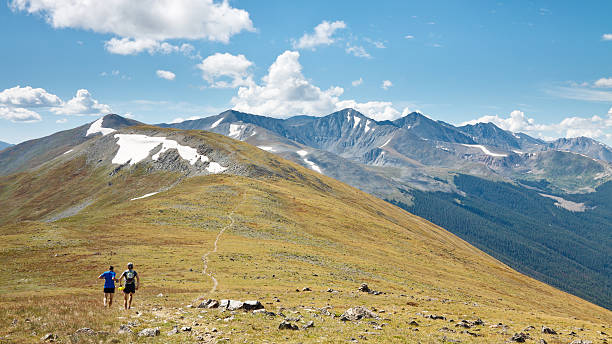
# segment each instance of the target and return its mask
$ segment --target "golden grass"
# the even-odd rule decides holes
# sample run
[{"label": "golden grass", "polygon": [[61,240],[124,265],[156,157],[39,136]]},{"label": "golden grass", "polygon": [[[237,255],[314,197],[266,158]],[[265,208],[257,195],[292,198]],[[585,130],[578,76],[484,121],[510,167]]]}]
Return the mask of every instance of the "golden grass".
[{"label": "golden grass", "polygon": [[[344,342],[355,338],[358,342],[439,343],[445,338],[478,343],[503,342],[529,325],[537,327],[529,332],[534,340],[545,338],[548,343],[566,343],[579,338],[601,341],[610,332],[611,312],[517,273],[444,230],[372,196],[243,144],[213,135],[197,133],[207,139],[213,138],[246,163],[262,166],[278,175],[254,178],[220,175],[186,178],[170,190],[135,202],[128,199],[151,191],[151,185],[170,185],[178,176],[166,173],[147,174],[137,168],[113,177],[113,186],[98,190],[95,203],[78,214],[52,223],[32,221],[11,221],[11,216],[27,219],[26,199],[10,205],[2,201],[4,225],[0,229],[0,274],[0,342],[36,342],[48,331],[58,334],[62,342],[180,342],[215,341],[227,337],[232,342]],[[120,273],[127,261],[134,261],[143,285],[136,295],[132,312],[121,311],[121,294],[117,294],[113,310],[102,309],[102,283],[95,278],[112,263]],[[276,328],[283,318],[247,313],[185,308],[199,297],[261,301],[268,310],[293,318],[301,316],[300,325],[313,319],[315,327],[307,330],[281,331]],[[314,310],[329,306],[330,313],[338,315],[357,304],[375,308],[381,319],[345,322]],[[201,273],[203,255],[210,250],[219,230],[228,225],[231,211],[236,222],[221,237],[218,252],[208,257],[209,270],[220,281],[217,291],[210,295],[211,279]],[[159,326],[163,334],[150,339],[115,334],[120,324],[137,321],[134,330]],[[0,185],[9,189],[0,195],[12,194],[25,186],[19,180],[33,181],[31,173],[0,179]],[[45,174],[47,183],[64,193],[58,172],[70,167],[56,163]],[[85,181],[104,186],[110,177],[103,171],[89,171],[82,181],[70,187],[79,188]],[[454,326],[461,319],[474,320],[480,317],[487,324],[469,329],[477,338]],[[356,291],[363,282],[386,294],[376,296]],[[193,333],[165,334],[174,325],[193,326]],[[91,337],[73,335],[82,326],[103,332]],[[416,313],[444,315],[455,322],[427,319]],[[539,330],[542,324],[556,329],[561,335],[542,335]],[[507,332],[489,326],[500,322],[509,326]],[[417,332],[408,323],[413,320],[419,323]],[[313,289],[309,292],[296,292],[304,287]],[[440,332],[444,326],[456,332]],[[340,292],[329,294],[328,287]]]}]

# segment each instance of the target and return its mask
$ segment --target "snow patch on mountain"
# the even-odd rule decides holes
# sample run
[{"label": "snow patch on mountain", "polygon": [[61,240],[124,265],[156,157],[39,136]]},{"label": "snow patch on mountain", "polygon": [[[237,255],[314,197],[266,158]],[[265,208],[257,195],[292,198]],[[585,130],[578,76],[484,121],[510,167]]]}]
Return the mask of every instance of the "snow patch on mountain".
[{"label": "snow patch on mountain", "polygon": [[222,118],[214,122],[210,127],[210,129],[212,129],[218,126],[225,118],[225,117]]},{"label": "snow patch on mountain", "polygon": [[102,117],[91,124],[91,125],[88,129],[85,136],[89,136],[98,133],[100,133],[104,136],[113,132],[117,130],[110,128],[106,128],[102,127],[103,121],[104,118]]},{"label": "snow patch on mountain", "polygon": [[380,148],[384,148],[392,139],[393,138],[389,138],[384,144],[379,147]]},{"label": "snow patch on mountain", "polygon": [[494,157],[505,157],[509,156],[507,154],[495,153],[494,153],[490,151],[485,147],[481,145],[463,144],[462,143],[463,146],[473,148],[477,148],[481,150],[484,154]]},{"label": "snow patch on mountain", "polygon": [[370,122],[372,121],[368,120],[367,119],[366,124],[364,129],[365,133],[368,133],[369,130],[372,129],[369,125],[372,123]]},{"label": "snow patch on mountain", "polygon": [[259,148],[266,151],[271,152],[276,152],[276,151],[273,147],[269,146],[256,146]]},{"label": "snow patch on mountain", "polygon": [[357,127],[359,124],[361,120],[361,118],[354,116],[353,117],[353,121],[354,121],[353,125],[353,129]]},{"label": "snow patch on mountain", "polygon": [[552,199],[556,201],[554,205],[558,207],[563,208],[572,212],[583,212],[587,209],[584,203],[579,203],[567,200],[561,197],[540,193],[541,196]]},{"label": "snow patch on mountain", "polygon": [[149,193],[139,197],[133,198],[130,200],[132,201],[145,198],[152,196],[158,193],[159,192],[151,192],[153,193]]},{"label": "snow patch on mountain", "polygon": [[[192,166],[198,161],[207,162],[211,161],[207,156],[198,154],[196,149],[188,146],[181,145],[177,141],[161,137],[154,137],[138,134],[115,134],[114,137],[118,139],[117,144],[119,145],[119,149],[111,162],[115,164],[122,164],[129,163],[133,165],[145,159],[149,156],[151,151],[161,145],[160,150],[150,158],[155,161],[158,160],[161,154],[171,149],[176,149],[181,158],[188,161]],[[209,173],[219,173],[228,169],[215,162],[210,162],[206,169]]]},{"label": "snow patch on mountain", "polygon": [[230,124],[229,133],[229,135],[228,136],[237,140],[242,133],[242,132],[246,127],[246,125],[240,124]]},{"label": "snow patch on mountain", "polygon": [[65,155],[70,153],[74,150],[72,149],[69,150],[63,153],[63,155]]},{"label": "snow patch on mountain", "polygon": [[319,173],[323,174],[323,173],[320,167],[313,162],[309,160],[306,158],[305,157],[308,153],[307,151],[303,150],[298,150],[296,153],[301,157],[302,157],[304,162],[313,170]]}]

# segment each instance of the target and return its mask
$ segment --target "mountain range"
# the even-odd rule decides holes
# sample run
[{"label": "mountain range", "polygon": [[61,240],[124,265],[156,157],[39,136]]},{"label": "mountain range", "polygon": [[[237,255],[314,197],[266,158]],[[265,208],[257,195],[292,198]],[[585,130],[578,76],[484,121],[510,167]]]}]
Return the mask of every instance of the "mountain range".
[{"label": "mountain range", "polygon": [[612,148],[595,140],[583,137],[547,142],[525,134],[506,131],[491,123],[481,123],[457,127],[441,121],[436,121],[415,112],[394,121],[375,121],[352,109],[345,109],[323,117],[298,116],[285,119],[270,118],[229,110],[216,116],[157,126],[211,131],[246,142],[334,178],[388,201],[445,228],[516,269],[565,290],[610,308],[612,304],[612,239],[609,228],[612,224],[612,210],[606,200],[611,198]]},{"label": "mountain range", "polygon": [[[546,202],[545,210],[567,222],[575,220],[565,208],[573,206],[552,193],[534,196],[549,185],[525,180],[525,186],[462,174],[446,180],[415,158],[402,158],[399,153],[425,156],[433,164],[436,156],[425,148],[410,154],[408,145],[391,135],[405,135],[418,143],[418,136],[405,128],[412,124],[376,124],[352,110],[321,119],[300,117],[284,121],[253,117],[267,126],[228,120],[229,112],[211,122],[207,131],[152,126],[110,115],[82,127],[59,133],[0,152],[4,171],[0,177],[0,224],[2,267],[0,341],[15,342],[65,341],[124,342],[144,340],[136,333],[153,333],[152,342],[311,342],[315,340],[330,342],[497,342],[544,339],[550,343],[609,339],[611,312],[518,272],[447,231],[388,202],[410,201],[415,210],[433,195],[435,203],[449,195],[466,204],[486,199],[494,206],[504,194],[522,202],[524,187],[541,216],[547,215],[538,204]],[[135,295],[134,310],[126,312],[115,307],[99,312],[101,287],[94,278],[109,265],[120,266],[132,260],[143,283]],[[394,187],[397,198],[385,201],[327,176],[333,168],[336,174],[380,183],[381,188]],[[580,244],[593,239],[590,228],[576,228],[575,259],[586,253],[600,260],[596,248],[584,253]],[[361,153],[369,141],[392,158],[376,158],[372,164]],[[435,134],[462,141],[471,137],[444,124]],[[408,188],[404,179],[390,177],[403,175],[405,166],[412,166],[414,180],[423,179],[418,188]],[[602,201],[601,184],[596,192],[581,195],[585,204]],[[542,254],[554,253],[560,237],[550,235]],[[484,181],[499,189],[487,196],[476,194]],[[240,300],[249,300],[265,310],[228,309],[243,304]],[[532,204],[515,203],[524,214],[524,222],[536,217],[527,210]],[[466,156],[466,167],[490,163]],[[383,132],[379,138],[362,137],[372,130]],[[585,281],[592,281],[591,271],[578,272]],[[244,142],[257,139],[265,150]],[[224,136],[209,131],[226,126]],[[430,125],[418,116],[413,125]],[[548,233],[560,234],[557,223]],[[16,159],[17,154],[29,154],[27,159]],[[214,299],[220,305],[206,309]],[[567,265],[567,275],[577,272]],[[443,211],[435,216],[447,218]]]},{"label": "mountain range", "polygon": [[[411,212],[441,226],[521,272],[608,308],[612,308],[612,237],[609,229],[612,224],[612,208],[607,200],[612,197],[610,147],[588,138],[560,139],[548,142],[520,133],[512,133],[487,122],[457,127],[447,123],[433,120],[419,113],[412,113],[394,121],[375,121],[352,109],[346,109],[323,117],[298,116],[284,119],[253,115],[230,110],[215,116],[178,123],[158,124],[156,127],[211,131],[242,141],[353,186]],[[0,174],[6,175],[36,167],[63,155],[97,135],[143,123],[109,114],[91,124],[16,145],[0,152]],[[178,171],[189,172],[188,165]]]},{"label": "mountain range", "polygon": [[8,147],[12,146],[13,145],[2,141],[0,141],[0,151]]}]

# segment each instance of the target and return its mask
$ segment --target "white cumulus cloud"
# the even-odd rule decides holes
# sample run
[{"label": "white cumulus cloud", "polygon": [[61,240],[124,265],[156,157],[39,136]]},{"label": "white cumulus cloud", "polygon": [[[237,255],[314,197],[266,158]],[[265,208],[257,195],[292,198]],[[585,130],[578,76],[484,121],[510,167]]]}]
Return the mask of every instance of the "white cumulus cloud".
[{"label": "white cumulus cloud", "polygon": [[8,3],[12,10],[42,15],[53,28],[68,28],[88,30],[104,34],[113,34],[117,36],[106,43],[107,48],[111,53],[126,54],[134,54],[142,51],[157,52],[171,52],[178,48],[163,41],[174,39],[203,40],[217,41],[225,43],[229,42],[230,37],[244,30],[254,31],[252,22],[247,11],[231,7],[228,1],[198,0],[159,0],[137,1],[114,0],[96,1],[52,0],[12,0]]},{"label": "white cumulus cloud", "polygon": [[357,80],[352,81],[352,83],[351,83],[353,87],[356,87],[362,84],[363,83],[363,79],[361,77]]},{"label": "white cumulus cloud", "polygon": [[158,70],[157,69],[156,74],[159,78],[162,78],[168,80],[174,80],[176,76],[174,72],[163,70]]},{"label": "white cumulus cloud", "polygon": [[601,78],[594,82],[594,86],[596,87],[607,88],[612,88],[612,77],[608,78]]},{"label": "white cumulus cloud", "polygon": [[357,57],[366,58],[371,58],[371,55],[367,52],[363,46],[355,46],[348,44],[347,45],[346,50],[345,48],[346,53],[353,55]]},{"label": "white cumulus cloud", "polygon": [[384,80],[382,83],[381,88],[385,89],[383,90],[387,90],[394,85],[393,84],[390,80]]},{"label": "white cumulus cloud", "polygon": [[15,86],[15,87],[3,90],[0,94],[0,104],[12,107],[30,108],[37,107],[50,107],[62,105],[61,99],[57,96],[48,92],[44,89],[40,88],[33,88],[30,86],[20,87],[22,86]]},{"label": "white cumulus cloud", "polygon": [[51,111],[59,115],[102,115],[110,113],[111,109],[108,105],[99,103],[97,100],[92,97],[88,90],[84,89],[79,89],[74,97],[60,106],[61,107],[52,108]]},{"label": "white cumulus cloud", "polygon": [[227,53],[218,53],[209,56],[196,66],[202,71],[202,78],[208,82],[211,87],[218,88],[233,88],[241,86],[252,85],[252,78],[249,68],[254,64],[243,55],[234,55]]},{"label": "white cumulus cloud", "polygon": [[607,33],[609,34],[603,34],[602,36],[602,40],[607,41],[612,41],[612,33]]},{"label": "white cumulus cloud", "polygon": [[0,118],[16,123],[28,123],[41,121],[42,117],[37,113],[31,110],[23,108],[14,108],[6,106],[0,106]]},{"label": "white cumulus cloud", "polygon": [[[376,120],[392,120],[408,113],[408,108],[401,112],[394,108],[392,102],[372,101],[363,103],[353,100],[341,100],[340,97],[344,91],[342,87],[333,86],[325,90],[311,83],[302,73],[302,67],[299,61],[299,51],[284,51],[268,69],[268,74],[263,77],[260,85],[254,83],[239,88],[237,94],[231,101],[235,110],[280,118],[303,114],[317,116],[323,116],[338,110],[351,107]],[[361,78],[355,82],[361,82]]]},{"label": "white cumulus cloud", "polygon": [[338,98],[344,91],[341,87],[332,87],[327,90],[322,90],[308,81],[301,72],[302,67],[298,60],[300,55],[297,51],[284,51],[270,67],[267,75],[262,78],[262,85],[252,85],[239,88],[236,96],[232,98],[233,108],[237,110],[247,112],[278,117],[285,117],[299,114],[318,115],[328,113],[335,108]]},{"label": "white cumulus cloud", "polygon": [[337,30],[346,28],[346,24],[342,21],[336,21],[332,22],[324,21],[314,28],[314,34],[304,34],[298,41],[294,41],[293,44],[294,49],[313,49],[317,46],[322,45],[330,45],[335,42],[335,39],[332,37]]}]

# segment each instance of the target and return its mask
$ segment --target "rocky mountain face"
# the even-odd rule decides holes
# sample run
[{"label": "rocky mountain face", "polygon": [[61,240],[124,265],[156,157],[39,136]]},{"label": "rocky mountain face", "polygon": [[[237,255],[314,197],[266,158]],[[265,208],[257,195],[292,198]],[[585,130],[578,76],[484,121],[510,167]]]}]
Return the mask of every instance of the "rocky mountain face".
[{"label": "rocky mountain face", "polygon": [[[606,186],[612,175],[608,147],[591,139],[581,138],[545,142],[525,134],[506,131],[490,123],[457,127],[414,112],[395,121],[377,122],[352,109],[345,109],[323,117],[298,116],[286,119],[275,119],[241,113],[230,110],[213,117],[160,126],[213,131],[246,142],[344,182],[395,204],[444,227],[513,267],[563,289],[610,307],[612,272],[604,262],[612,262],[609,236],[601,223],[612,226],[612,212],[601,204],[608,192]],[[571,266],[577,277],[584,268],[590,272],[572,280],[567,279],[564,270]],[[576,255],[568,250],[579,245],[584,251]],[[585,198],[581,196],[585,192],[598,196]],[[548,258],[542,259],[543,245]],[[501,190],[505,190],[499,197],[492,199]],[[583,288],[585,282],[593,288]],[[550,196],[563,199],[557,202]],[[521,209],[517,202],[528,208]],[[579,235],[575,228],[583,229]]]},{"label": "rocky mountain face", "polygon": [[140,122],[125,118],[114,114],[110,114],[90,124],[85,125],[72,129],[55,133],[46,137],[27,141],[0,151],[0,175],[5,175],[25,170],[39,165],[63,154],[67,152],[76,146],[88,140],[92,137],[128,126],[140,124]]}]

